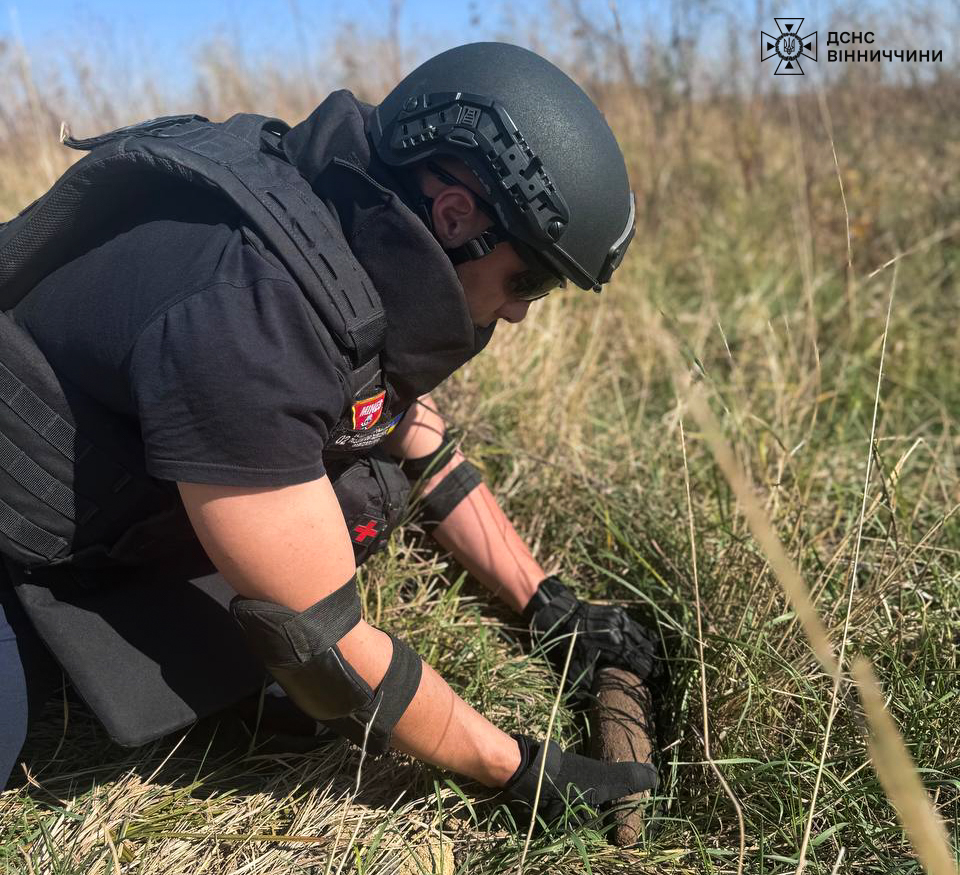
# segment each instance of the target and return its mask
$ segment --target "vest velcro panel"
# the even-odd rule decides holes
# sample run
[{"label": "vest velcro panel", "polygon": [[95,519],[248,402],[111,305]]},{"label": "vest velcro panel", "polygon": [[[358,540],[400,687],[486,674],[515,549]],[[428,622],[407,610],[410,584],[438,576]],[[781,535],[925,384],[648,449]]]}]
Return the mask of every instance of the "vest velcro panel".
[{"label": "vest velcro panel", "polygon": [[130,519],[158,513],[171,505],[170,489],[145,474],[143,460],[136,454],[137,440],[131,440],[135,427],[58,378],[30,336],[7,315],[0,314],[0,347],[5,362],[0,362],[0,552],[25,566],[58,563],[92,548],[103,557],[129,526]]}]

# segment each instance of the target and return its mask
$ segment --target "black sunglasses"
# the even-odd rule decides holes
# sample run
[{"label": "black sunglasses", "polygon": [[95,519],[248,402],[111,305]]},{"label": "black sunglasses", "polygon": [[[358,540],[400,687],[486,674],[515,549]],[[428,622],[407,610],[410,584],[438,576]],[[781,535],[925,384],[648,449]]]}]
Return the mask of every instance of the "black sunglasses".
[{"label": "black sunglasses", "polygon": [[[489,253],[498,242],[509,242],[526,266],[525,270],[511,276],[507,282],[511,295],[518,300],[530,302],[544,297],[557,288],[566,287],[566,278],[558,275],[541,260],[534,249],[522,241],[500,230],[498,215],[493,206],[480,197],[471,189],[477,206],[494,222],[497,230],[489,229],[482,234],[483,243],[477,246],[478,251],[477,256]],[[464,182],[446,171],[433,161],[426,161],[428,170],[446,184],[467,187]]]},{"label": "black sunglasses", "polygon": [[535,250],[519,240],[511,239],[510,242],[517,253],[527,266],[526,270],[512,276],[508,279],[508,287],[512,295],[517,299],[523,301],[533,301],[546,296],[553,290],[566,287],[566,278],[559,276],[539,260]]}]

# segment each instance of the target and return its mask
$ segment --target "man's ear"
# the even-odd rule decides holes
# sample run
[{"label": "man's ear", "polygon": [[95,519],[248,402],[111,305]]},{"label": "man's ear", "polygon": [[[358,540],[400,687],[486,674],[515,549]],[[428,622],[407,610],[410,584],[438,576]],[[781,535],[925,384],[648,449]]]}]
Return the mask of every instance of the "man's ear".
[{"label": "man's ear", "polygon": [[439,241],[444,248],[456,248],[481,233],[489,223],[489,219],[478,209],[471,192],[460,186],[448,186],[434,196],[432,207],[432,216],[435,232]]}]

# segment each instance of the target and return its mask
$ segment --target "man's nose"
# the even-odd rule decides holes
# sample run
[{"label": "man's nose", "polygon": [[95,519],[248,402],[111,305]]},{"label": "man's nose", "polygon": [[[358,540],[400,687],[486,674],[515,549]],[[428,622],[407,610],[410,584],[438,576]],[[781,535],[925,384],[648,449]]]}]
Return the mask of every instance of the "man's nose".
[{"label": "man's nose", "polygon": [[498,314],[500,317],[511,323],[518,323],[525,318],[531,302],[527,301],[511,301],[506,303],[499,309]]}]

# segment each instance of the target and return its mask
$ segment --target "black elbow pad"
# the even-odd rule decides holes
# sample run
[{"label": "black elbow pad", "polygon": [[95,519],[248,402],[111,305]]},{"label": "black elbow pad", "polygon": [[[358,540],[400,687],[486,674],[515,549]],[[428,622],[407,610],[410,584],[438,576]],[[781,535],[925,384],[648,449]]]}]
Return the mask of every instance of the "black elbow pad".
[{"label": "black elbow pad", "polygon": [[456,450],[456,443],[454,439],[447,440],[447,434],[445,431],[441,438],[441,445],[434,451],[419,458],[399,460],[403,471],[412,485],[426,477],[431,477],[442,469],[453,455]]},{"label": "black elbow pad", "polygon": [[421,499],[421,523],[426,531],[432,532],[482,481],[481,472],[465,458],[461,463],[447,473],[435,487]]},{"label": "black elbow pad", "polygon": [[328,596],[301,612],[267,601],[235,597],[230,604],[231,613],[242,627],[253,650],[295,704],[314,719],[331,719],[349,714],[373,701],[373,691],[342,656],[335,643],[361,621],[361,609],[355,579],[351,578],[348,582]]},{"label": "black elbow pad", "polygon": [[[476,486],[482,482],[482,474],[472,463],[465,459],[441,479],[431,491],[421,496],[418,506],[421,525],[428,532],[432,532]],[[401,460],[402,469],[412,484],[428,479],[440,471],[453,456],[456,449],[456,439],[448,439],[445,431],[440,445],[434,452],[418,458]]]},{"label": "black elbow pad", "polygon": [[390,634],[393,645],[392,657],[386,673],[371,702],[349,715],[336,719],[323,721],[326,725],[345,736],[359,746],[366,744],[366,752],[378,755],[389,749],[393,729],[406,710],[418,689],[422,674],[422,663],[418,655],[406,644]]},{"label": "black elbow pad", "polygon": [[252,648],[293,702],[308,715],[329,725],[360,746],[366,741],[368,751],[376,755],[388,750],[393,729],[417,691],[422,672],[421,660],[410,648],[392,636],[393,654],[386,674],[375,692],[342,655],[336,643],[361,620],[361,609],[355,578],[351,578],[345,585],[300,613],[271,602],[236,597],[231,601],[230,610],[243,629]]}]

